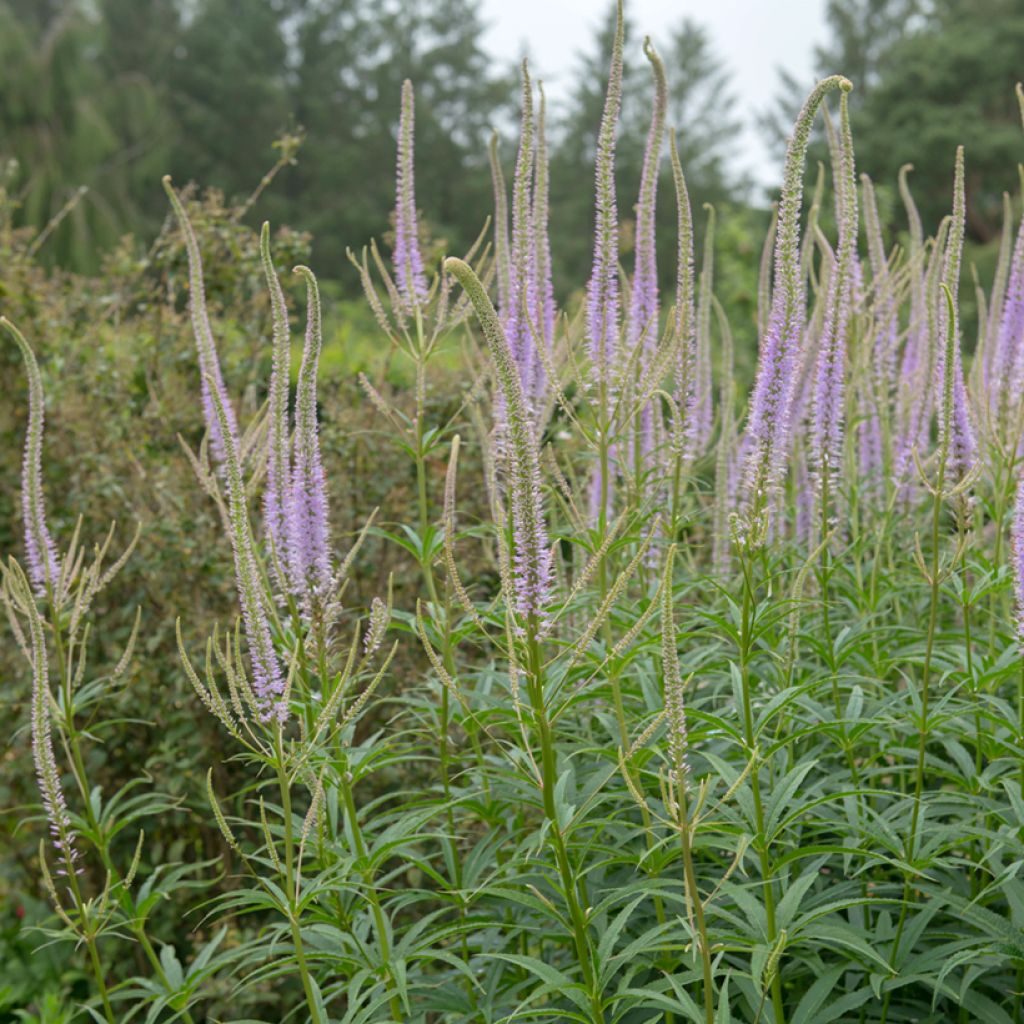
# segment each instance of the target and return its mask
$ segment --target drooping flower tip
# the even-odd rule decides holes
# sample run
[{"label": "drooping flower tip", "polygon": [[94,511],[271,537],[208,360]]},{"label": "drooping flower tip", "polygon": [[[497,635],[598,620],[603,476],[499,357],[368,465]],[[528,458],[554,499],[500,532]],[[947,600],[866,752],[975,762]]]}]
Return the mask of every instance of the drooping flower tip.
[{"label": "drooping flower tip", "polygon": [[[224,463],[224,430],[237,442],[238,435],[237,422],[223,378],[207,309],[201,255],[197,238],[186,210],[171,182],[170,175],[164,175],[163,185],[174,211],[184,238],[189,266],[189,312],[196,344],[201,378],[201,404],[212,453],[217,463]],[[215,390],[225,413],[223,424],[217,414],[213,394]]]}]

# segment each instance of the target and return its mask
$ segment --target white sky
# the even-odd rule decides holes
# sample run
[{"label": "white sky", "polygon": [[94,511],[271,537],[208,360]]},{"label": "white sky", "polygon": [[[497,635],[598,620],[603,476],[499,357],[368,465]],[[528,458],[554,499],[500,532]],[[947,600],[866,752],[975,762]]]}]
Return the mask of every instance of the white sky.
[{"label": "white sky", "polygon": [[[826,39],[823,0],[625,0],[636,29],[637,53],[627,55],[627,60],[643,61],[638,42],[648,33],[655,42],[686,15],[706,25],[715,51],[732,74],[732,89],[744,106],[741,115],[745,128],[736,155],[737,164],[760,185],[777,186],[781,173],[780,165],[771,157],[753,123],[756,113],[769,107],[778,90],[777,68],[784,67],[810,88],[814,81],[812,46]],[[483,16],[488,26],[483,45],[500,58],[517,59],[528,49],[535,77],[544,77],[546,89],[555,102],[566,94],[577,52],[592,48],[594,34],[612,0],[481,0]]]}]

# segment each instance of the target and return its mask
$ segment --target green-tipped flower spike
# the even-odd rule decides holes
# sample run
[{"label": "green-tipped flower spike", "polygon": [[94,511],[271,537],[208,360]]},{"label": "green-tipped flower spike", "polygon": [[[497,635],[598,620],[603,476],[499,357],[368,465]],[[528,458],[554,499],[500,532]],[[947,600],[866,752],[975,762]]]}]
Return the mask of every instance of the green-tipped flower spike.
[{"label": "green-tipped flower spike", "polygon": [[317,386],[318,366],[322,344],[322,323],[319,291],[314,273],[306,266],[297,266],[294,271],[305,279],[307,290],[307,324],[303,354],[298,380],[296,404],[296,427],[292,457],[292,475],[287,517],[289,576],[294,592],[308,604],[311,598],[327,599],[331,581],[328,509],[326,482],[318,435],[317,412]]},{"label": "green-tipped flower spike", "polygon": [[[203,413],[213,455],[219,461],[223,462],[225,447],[222,429],[226,429],[237,442],[238,434],[236,417],[225,387],[207,310],[201,258],[198,242],[184,206],[171,183],[171,179],[168,174],[161,180],[178,220],[185,242],[189,266],[189,307],[201,375],[201,392]],[[215,411],[211,388],[216,390],[225,412],[223,428]]]},{"label": "green-tipped flower spike", "polygon": [[767,524],[764,519],[783,480],[789,448],[789,430],[797,364],[806,316],[805,286],[800,264],[800,219],[803,175],[807,146],[814,117],[826,94],[834,89],[851,90],[852,84],[842,76],[833,76],[820,82],[810,94],[797,120],[787,151],[776,241],[771,311],[766,331],[761,340],[757,375],[751,400],[746,436],[747,453],[744,474],[744,501],[750,534],[740,539],[754,544],[764,537]]},{"label": "green-tipped flower spike", "polygon": [[713,205],[704,204],[708,215],[698,287],[697,311],[696,315],[697,335],[695,370],[695,440],[698,453],[706,449],[709,442],[713,424],[711,330],[716,215]]},{"label": "green-tipped flower spike", "polygon": [[[283,291],[271,257],[269,223],[264,222],[261,233],[261,259],[271,302],[273,347],[271,376],[269,390],[270,421],[266,478],[264,497],[264,518],[266,534],[276,553],[275,565],[285,565],[287,558],[287,509],[291,472],[290,465],[288,407],[290,364],[290,336],[287,311]],[[279,586],[286,587],[286,580],[278,580]]]},{"label": "green-tipped flower spike", "polygon": [[497,132],[493,132],[489,144],[489,156],[494,198],[494,236],[496,271],[498,290],[498,307],[503,310],[508,307],[510,253],[508,231],[508,203],[505,180],[500,161],[499,150],[499,138]]},{"label": "green-tipped flower spike", "polygon": [[915,449],[924,450],[933,404],[933,392],[926,378],[930,356],[929,332],[928,328],[927,273],[922,222],[908,184],[907,175],[913,168],[909,163],[901,167],[898,177],[899,189],[907,216],[909,228],[910,315],[897,386],[897,432],[893,463],[893,476],[905,486]]},{"label": "green-tipped flower spike", "polygon": [[947,415],[953,416],[949,424],[948,467],[958,481],[971,470],[975,460],[976,447],[964,377],[959,338],[958,295],[961,269],[966,213],[964,151],[961,145],[956,153],[952,220],[943,263],[942,282],[952,299],[949,303],[940,299],[937,314],[939,345],[937,351],[939,360],[935,382],[938,396],[951,395],[951,405],[940,399],[940,433],[947,429],[944,421]]},{"label": "green-tipped flower spike", "polygon": [[591,358],[594,365],[597,381],[607,389],[611,387],[619,326],[618,221],[615,182],[615,145],[617,124],[621,106],[623,66],[624,22],[622,0],[618,0],[616,25],[606,98],[598,137],[596,157],[596,216],[592,272],[588,288],[587,327]]},{"label": "green-tipped flower spike", "polygon": [[468,295],[479,320],[494,367],[496,379],[504,401],[507,433],[508,483],[513,529],[512,573],[518,613],[525,619],[537,621],[542,617],[550,598],[551,578],[551,555],[548,544],[541,489],[539,447],[517,367],[497,314],[479,278],[464,261],[450,256],[445,262],[445,270],[456,278]]},{"label": "green-tipped flower spike", "polygon": [[33,351],[20,331],[6,318],[0,317],[0,323],[13,337],[23,356],[29,388],[29,414],[22,466],[22,516],[28,573],[37,596],[45,598],[48,588],[56,588],[60,574],[60,561],[46,521],[45,500],[42,483],[42,449],[44,426],[44,397],[40,372]]},{"label": "green-tipped flower spike", "polygon": [[[532,312],[534,327],[540,343],[546,346],[549,352],[554,339],[556,312],[552,276],[552,265],[549,232],[549,159],[546,130],[546,100],[542,82],[538,83],[539,95],[534,172],[533,203],[533,225],[535,256],[534,272],[535,282],[532,288],[534,296],[535,308]],[[538,366],[537,394],[534,399],[536,405],[540,393],[545,390],[545,374],[542,362]]]},{"label": "green-tipped flower spike", "polygon": [[867,492],[877,496],[881,494],[890,461],[886,446],[890,431],[883,429],[883,422],[891,422],[891,403],[896,381],[896,362],[899,333],[899,311],[893,288],[882,232],[873,183],[867,175],[861,175],[865,233],[867,239],[874,309],[873,346],[870,374],[860,397],[862,417],[858,427],[859,462],[862,485]]},{"label": "green-tipped flower spike", "polygon": [[246,505],[246,493],[236,441],[227,429],[227,414],[216,390],[211,391],[215,414],[221,426],[224,439],[224,463],[228,494],[230,537],[236,572],[236,582],[253,674],[252,688],[258,703],[258,711],[262,720],[284,722],[287,718],[286,681],[272,641],[257,557]]},{"label": "green-tipped flower spike", "polygon": [[[668,92],[664,66],[648,37],[644,42],[644,52],[652,67],[655,87],[655,97],[644,157],[636,213],[635,263],[627,325],[627,341],[630,358],[635,358],[633,354],[640,345],[638,365],[641,376],[648,368],[657,338],[659,313],[655,226],[657,191],[663,144]],[[638,478],[643,476],[645,463],[655,446],[655,403],[647,401],[640,415],[639,443],[635,450],[641,464],[636,467]]]},{"label": "green-tipped flower spike", "polygon": [[522,114],[520,140],[513,180],[508,303],[502,310],[504,332],[520,374],[525,396],[529,399],[536,360],[530,317],[536,305],[530,290],[533,262],[535,258],[532,207],[532,183],[534,171],[532,86],[526,60],[522,64]]},{"label": "green-tipped flower spike", "polygon": [[676,455],[685,461],[693,456],[696,444],[697,349],[694,260],[692,215],[688,191],[678,154],[674,133],[670,133],[670,158],[675,188],[677,212],[677,250],[676,295],[673,340],[676,350],[675,379],[675,421],[672,425],[672,445]]},{"label": "green-tipped flower spike", "polygon": [[664,698],[670,759],[669,777],[674,787],[687,786],[689,771],[688,752],[689,748],[684,691],[684,682],[681,675],[674,618],[673,583],[673,571],[675,548],[673,544],[667,555],[661,583],[661,650],[664,673]]},{"label": "green-tipped flower spike", "polygon": [[812,468],[820,501],[826,499],[825,490],[834,485],[842,464],[846,368],[848,341],[852,312],[852,293],[858,222],[853,148],[848,109],[847,92],[843,91],[840,98],[840,125],[834,158],[833,173],[838,219],[838,244],[834,269],[829,278],[814,384],[811,441]]}]

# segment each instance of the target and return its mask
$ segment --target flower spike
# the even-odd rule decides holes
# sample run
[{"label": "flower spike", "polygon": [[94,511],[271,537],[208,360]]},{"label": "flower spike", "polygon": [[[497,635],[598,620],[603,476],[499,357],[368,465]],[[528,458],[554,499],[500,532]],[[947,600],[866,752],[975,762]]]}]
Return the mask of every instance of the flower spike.
[{"label": "flower spike", "polygon": [[311,597],[326,599],[331,581],[331,568],[326,480],[319,442],[317,419],[317,374],[322,342],[322,324],[320,298],[316,279],[309,267],[297,266],[294,272],[305,278],[307,289],[307,323],[304,348],[297,389],[296,422],[289,507],[287,511],[289,571],[293,592],[308,602]]},{"label": "flower spike", "polygon": [[804,103],[788,145],[777,229],[771,307],[766,331],[761,341],[757,374],[751,399],[746,438],[746,464],[744,468],[744,495],[748,524],[754,531],[750,541],[760,540],[766,523],[762,521],[781,485],[789,449],[789,429],[798,358],[806,316],[805,287],[800,265],[800,218],[803,172],[807,146],[814,117],[826,94],[837,87],[847,92],[853,87],[846,78],[836,75],[820,81]]},{"label": "flower spike", "polygon": [[33,351],[19,329],[5,318],[0,317],[0,324],[10,333],[21,351],[25,364],[29,388],[29,415],[22,466],[22,513],[28,573],[37,597],[45,597],[48,588],[56,588],[60,575],[60,562],[54,542],[48,528],[42,482],[42,449],[44,426],[44,397],[40,372]]},{"label": "flower spike", "polygon": [[400,120],[398,134],[398,161],[396,181],[395,241],[393,257],[398,288],[405,301],[411,305],[423,302],[428,295],[421,251],[419,247],[414,175],[414,135],[415,103],[412,83],[407,78],[402,85]]},{"label": "flower spike", "polygon": [[513,529],[512,573],[518,613],[524,618],[541,619],[550,600],[552,569],[541,491],[539,447],[517,367],[497,314],[479,278],[464,261],[451,257],[445,261],[445,270],[456,278],[468,295],[479,320],[494,366],[496,378],[504,400],[507,431],[508,483]]},{"label": "flower spike", "polygon": [[[213,455],[218,462],[223,462],[225,457],[224,430],[238,443],[237,420],[224,383],[207,309],[201,256],[197,238],[184,206],[167,175],[163,179],[163,185],[177,217],[185,242],[189,266],[189,307],[194,337],[196,341],[201,379],[201,393],[203,413]],[[222,423],[215,410],[212,389],[216,391],[225,414]]]}]

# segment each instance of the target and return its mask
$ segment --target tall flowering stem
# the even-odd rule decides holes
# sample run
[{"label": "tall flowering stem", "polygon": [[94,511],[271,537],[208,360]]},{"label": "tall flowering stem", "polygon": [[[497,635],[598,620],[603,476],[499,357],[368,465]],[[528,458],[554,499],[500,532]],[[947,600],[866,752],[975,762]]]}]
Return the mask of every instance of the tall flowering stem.
[{"label": "tall flowering stem", "polygon": [[522,112],[520,140],[513,181],[510,254],[507,305],[502,311],[504,333],[518,370],[525,400],[530,405],[538,360],[534,345],[531,317],[537,306],[536,293],[536,256],[532,202],[532,187],[534,168],[532,87],[526,62],[522,63]]},{"label": "tall flowering stem", "polygon": [[961,270],[966,213],[964,159],[964,153],[962,145],[956,153],[952,220],[943,264],[942,281],[952,298],[951,304],[939,297],[938,316],[939,363],[936,376],[937,395],[951,394],[951,403],[939,399],[940,433],[945,431],[944,417],[950,416],[948,453],[951,475],[958,480],[963,479],[974,465],[977,451],[966,387],[959,338],[959,307],[957,299]]},{"label": "tall flowering stem", "polygon": [[22,467],[22,515],[28,574],[38,597],[46,597],[48,589],[55,592],[60,576],[60,563],[55,544],[48,528],[42,482],[42,450],[44,427],[44,396],[41,377],[34,353],[19,329],[5,318],[0,317],[0,323],[13,337],[23,356],[29,388],[29,413]]},{"label": "tall flowering stem", "polygon": [[694,944],[701,959],[706,1024],[715,1024],[713,972],[710,947],[704,913],[704,901],[699,892],[692,853],[692,824],[688,803],[690,782],[689,746],[684,689],[685,685],[680,670],[677,636],[674,619],[673,574],[676,547],[672,544],[667,555],[661,583],[661,657],[664,675],[664,696],[670,764],[668,774],[673,815],[678,828],[682,852],[688,911],[692,912],[696,933]]},{"label": "tall flowering stem", "polygon": [[591,504],[599,530],[603,533],[612,505],[610,422],[612,395],[618,384],[616,358],[619,346],[620,299],[618,273],[619,234],[615,176],[615,154],[617,125],[621,107],[623,68],[624,22],[622,0],[618,0],[615,32],[605,102],[598,136],[596,153],[595,228],[591,277],[587,287],[586,329],[597,395],[598,425],[598,461],[591,487]]},{"label": "tall flowering stem", "polygon": [[421,251],[419,246],[414,174],[414,135],[415,103],[412,83],[408,79],[403,82],[401,97],[401,110],[398,134],[398,155],[396,183],[395,240],[393,255],[397,285],[402,296],[411,306],[421,303],[427,298],[427,287]]},{"label": "tall flowering stem", "polygon": [[[189,310],[197,349],[201,380],[202,409],[213,455],[219,463],[226,459],[226,438],[230,437],[238,448],[238,430],[236,417],[225,387],[207,309],[201,257],[197,238],[184,206],[172,185],[170,176],[164,176],[163,185],[179,223],[185,242],[189,266]],[[218,416],[215,407],[218,401],[224,410],[224,417]]]},{"label": "tall flowering stem", "polygon": [[906,179],[913,166],[906,164],[901,167],[898,177],[899,190],[907,215],[909,230],[910,308],[909,325],[901,363],[897,388],[897,432],[893,471],[897,482],[905,488],[915,446],[924,449],[933,403],[933,393],[926,378],[930,356],[927,299],[927,275],[922,222]]},{"label": "tall flowering stem", "polygon": [[687,186],[680,162],[674,134],[670,138],[670,153],[677,209],[677,239],[676,294],[673,326],[675,409],[670,436],[674,462],[672,497],[673,535],[678,521],[682,473],[695,455],[697,440],[697,345],[694,256],[692,214]]},{"label": "tall flowering stem", "polygon": [[846,90],[840,97],[840,133],[838,158],[833,174],[837,196],[838,226],[838,244],[834,267],[829,279],[814,382],[811,443],[812,462],[823,519],[823,529],[827,532],[832,488],[838,481],[838,473],[842,464],[845,392],[844,385],[851,319],[852,292],[858,221],[853,150]]},{"label": "tall flowering stem", "polygon": [[[546,100],[542,82],[538,84],[539,96],[534,167],[533,202],[533,234],[534,250],[532,294],[535,305],[532,311],[535,336],[550,354],[554,339],[556,310],[553,285],[551,248],[549,233],[549,182],[550,166],[546,127]],[[535,405],[546,388],[546,383],[543,363],[538,360],[534,400]]]},{"label": "tall flowering stem", "polygon": [[587,333],[598,385],[607,389],[611,386],[618,340],[620,305],[618,273],[618,218],[615,179],[615,152],[617,124],[621,107],[623,67],[624,25],[622,4],[619,0],[607,91],[599,131],[596,156],[595,231],[591,278],[587,289]]},{"label": "tall flowering stem", "polygon": [[307,286],[307,322],[304,347],[297,388],[296,421],[287,522],[289,572],[292,589],[308,606],[315,601],[324,601],[328,597],[331,580],[331,567],[326,479],[320,448],[317,419],[317,375],[322,342],[322,324],[320,298],[316,278],[309,268],[300,265],[294,271],[304,278]]},{"label": "tall flowering stem", "polygon": [[848,92],[853,86],[843,76],[832,76],[818,83],[804,104],[788,145],[779,213],[774,261],[772,302],[766,331],[761,341],[757,374],[750,404],[746,441],[747,453],[744,471],[744,499],[748,530],[746,541],[757,543],[764,537],[767,524],[765,518],[784,475],[789,444],[790,415],[795,383],[797,359],[806,317],[805,286],[800,264],[800,218],[803,172],[808,141],[815,114],[827,93],[838,88]]},{"label": "tall flowering stem", "polygon": [[272,640],[260,570],[246,504],[246,494],[237,444],[229,431],[225,409],[217,393],[213,392],[214,409],[223,432],[225,465],[229,504],[230,539],[234,558],[237,588],[253,674],[252,686],[263,720],[283,723],[288,717],[285,678]]},{"label": "tall flowering stem", "polygon": [[862,477],[870,493],[877,497],[881,496],[891,466],[892,398],[895,390],[899,327],[899,313],[884,244],[873,183],[867,175],[861,175],[865,227],[875,306],[878,311],[874,318],[874,337],[870,370],[867,385],[872,393],[861,400],[865,415],[859,427],[860,464]]},{"label": "tall flowering stem", "polygon": [[697,338],[695,370],[695,441],[697,453],[705,451],[710,441],[713,421],[713,405],[712,396],[713,380],[711,350],[711,330],[716,216],[714,207],[705,203],[705,209],[708,215],[703,246],[701,268],[699,277],[696,321],[697,327]]},{"label": "tall flowering stem", "polygon": [[[668,95],[664,65],[648,37],[644,42],[644,52],[652,67],[655,86],[655,97],[643,161],[637,207],[634,273],[627,322],[627,343],[631,355],[639,345],[638,374],[642,377],[648,367],[657,341],[659,304],[655,230],[657,190],[663,144]],[[654,434],[655,402],[650,399],[640,411],[634,457],[636,476],[640,480],[655,446]]]},{"label": "tall flowering stem", "polygon": [[[265,222],[261,232],[261,259],[271,302],[273,347],[272,370],[269,388],[270,423],[266,477],[263,506],[266,533],[275,553],[274,566],[284,566],[287,561],[287,509],[291,476],[290,439],[288,408],[290,361],[290,336],[286,304],[279,278],[273,264],[269,240],[269,224]],[[281,586],[286,586],[286,580],[277,580]]]},{"label": "tall flowering stem", "polygon": [[445,262],[445,269],[453,275],[468,295],[480,322],[504,402],[507,424],[508,483],[513,527],[513,550],[512,569],[517,611],[524,620],[539,623],[550,600],[552,566],[542,502],[539,447],[514,357],[497,314],[479,278],[464,261],[450,256]]},{"label": "tall flowering stem", "polygon": [[507,309],[509,292],[510,255],[508,213],[508,200],[505,180],[501,164],[499,150],[499,136],[495,131],[491,137],[488,148],[494,200],[494,213],[493,218],[496,273],[498,292],[498,309]]}]

